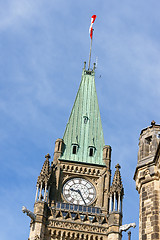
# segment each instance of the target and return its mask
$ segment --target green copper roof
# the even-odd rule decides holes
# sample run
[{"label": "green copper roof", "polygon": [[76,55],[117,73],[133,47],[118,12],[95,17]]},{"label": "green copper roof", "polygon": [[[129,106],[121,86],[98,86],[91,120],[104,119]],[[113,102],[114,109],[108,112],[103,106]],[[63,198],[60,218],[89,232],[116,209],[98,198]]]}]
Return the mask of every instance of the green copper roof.
[{"label": "green copper roof", "polygon": [[[104,139],[99,109],[95,84],[95,73],[93,69],[88,71],[84,68],[82,73],[82,77],[80,86],[75,100],[69,120],[67,124],[65,132],[63,138],[65,146],[61,159],[73,161],[78,162],[90,163],[104,165],[104,163],[102,159],[104,143]],[[73,146],[76,146],[77,150],[76,154],[73,154]],[[89,156],[90,149],[92,146],[93,152],[93,156]]]}]

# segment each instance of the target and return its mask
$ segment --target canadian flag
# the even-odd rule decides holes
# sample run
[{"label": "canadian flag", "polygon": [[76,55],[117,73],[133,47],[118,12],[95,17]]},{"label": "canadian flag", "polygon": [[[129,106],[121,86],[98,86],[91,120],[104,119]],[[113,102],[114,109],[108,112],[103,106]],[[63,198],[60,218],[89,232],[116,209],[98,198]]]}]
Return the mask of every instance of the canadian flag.
[{"label": "canadian flag", "polygon": [[95,23],[95,20],[97,16],[95,15],[94,14],[91,18],[91,24],[89,29],[89,33],[92,40],[93,30],[93,26],[92,28],[94,21]]}]

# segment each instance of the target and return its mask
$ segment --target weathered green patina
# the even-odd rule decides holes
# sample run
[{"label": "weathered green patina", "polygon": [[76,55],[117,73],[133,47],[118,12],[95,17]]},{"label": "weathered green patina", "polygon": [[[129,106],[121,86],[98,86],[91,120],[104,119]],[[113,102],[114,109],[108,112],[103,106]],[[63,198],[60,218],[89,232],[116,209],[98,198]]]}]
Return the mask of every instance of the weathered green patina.
[{"label": "weathered green patina", "polygon": [[69,120],[67,124],[65,132],[63,137],[64,143],[64,150],[62,155],[60,159],[78,162],[91,163],[96,164],[105,165],[102,159],[104,143],[104,139],[99,108],[98,103],[96,90],[95,83],[95,71],[91,70],[87,71],[84,67],[82,74],[82,77],[80,86],[75,100]]}]

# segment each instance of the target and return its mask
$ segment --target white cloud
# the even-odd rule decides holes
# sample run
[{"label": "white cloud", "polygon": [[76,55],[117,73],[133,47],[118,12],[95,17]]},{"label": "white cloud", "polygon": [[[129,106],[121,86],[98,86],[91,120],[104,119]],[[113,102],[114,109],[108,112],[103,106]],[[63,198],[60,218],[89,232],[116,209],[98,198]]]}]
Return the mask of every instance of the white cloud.
[{"label": "white cloud", "polygon": [[20,0],[22,1],[16,0],[8,0],[4,2],[3,1],[3,5],[1,2],[1,11],[0,24],[0,28],[1,30],[5,30],[8,28],[16,29],[14,28],[19,24],[21,24],[21,21],[25,20],[30,19],[35,9],[36,3],[38,3],[38,1],[34,1]]}]

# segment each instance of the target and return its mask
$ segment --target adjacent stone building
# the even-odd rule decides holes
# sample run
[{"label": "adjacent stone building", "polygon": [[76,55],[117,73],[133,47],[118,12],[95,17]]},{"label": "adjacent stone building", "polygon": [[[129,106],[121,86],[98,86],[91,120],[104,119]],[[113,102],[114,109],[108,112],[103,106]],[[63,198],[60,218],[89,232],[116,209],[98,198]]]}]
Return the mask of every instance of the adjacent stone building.
[{"label": "adjacent stone building", "polygon": [[119,229],[122,224],[122,211],[123,187],[120,172],[120,167],[117,163],[115,173],[111,184],[111,146],[105,145],[104,140],[100,114],[95,85],[95,64],[92,70],[86,70],[86,64],[84,64],[80,86],[69,118],[63,138],[57,139],[55,143],[54,157],[50,164],[50,154],[45,155],[46,159],[43,166],[37,181],[37,187],[34,208],[34,214],[24,209],[31,216],[30,233],[29,240],[49,240],[53,239],[82,240],[120,240],[122,235]]},{"label": "adjacent stone building", "polygon": [[160,125],[157,125],[154,120],[149,127],[142,130],[140,136],[139,141],[138,162],[135,173],[134,178],[136,182],[136,187],[138,191],[140,200],[139,207],[139,240],[149,240],[156,239],[156,240],[160,239]]}]

